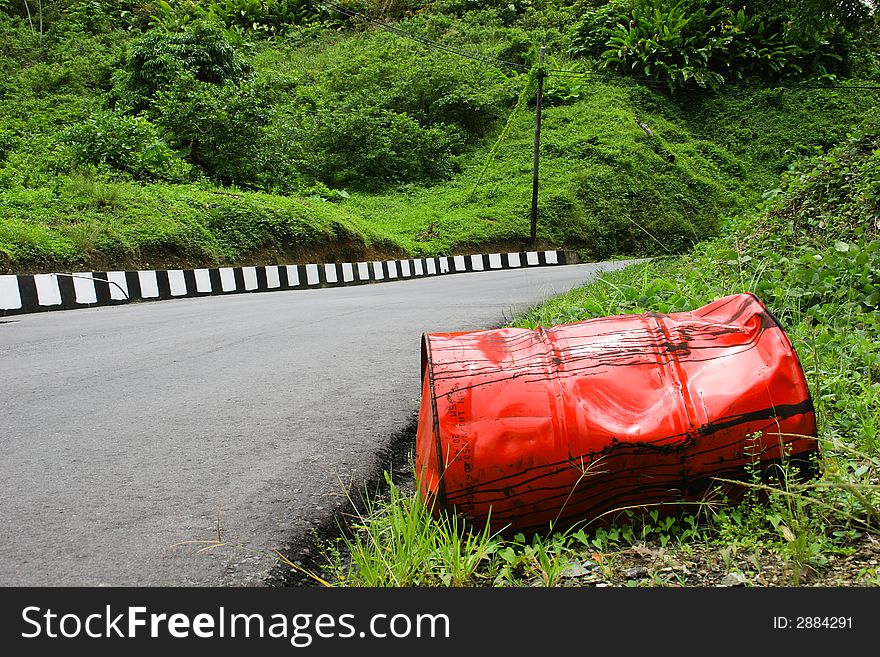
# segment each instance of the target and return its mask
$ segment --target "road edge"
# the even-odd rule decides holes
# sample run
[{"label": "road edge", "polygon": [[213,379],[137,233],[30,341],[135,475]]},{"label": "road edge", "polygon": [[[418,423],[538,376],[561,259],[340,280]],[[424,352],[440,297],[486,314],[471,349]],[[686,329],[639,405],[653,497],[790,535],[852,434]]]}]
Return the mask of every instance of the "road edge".
[{"label": "road edge", "polygon": [[554,266],[581,263],[576,252],[567,250],[543,250],[409,259],[239,267],[91,272],[66,272],[20,275],[0,275],[0,316],[125,304],[136,302],[235,294],[363,285],[451,274],[545,266]]}]

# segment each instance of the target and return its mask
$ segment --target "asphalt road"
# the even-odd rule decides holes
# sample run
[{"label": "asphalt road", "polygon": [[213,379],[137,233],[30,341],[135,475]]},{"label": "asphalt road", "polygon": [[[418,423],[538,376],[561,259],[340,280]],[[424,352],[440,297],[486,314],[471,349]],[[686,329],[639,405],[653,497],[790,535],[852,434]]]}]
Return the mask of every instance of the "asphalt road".
[{"label": "asphalt road", "polygon": [[[259,586],[273,583],[267,577],[277,562],[265,552],[289,549],[345,503],[345,490],[374,474],[392,436],[411,422],[419,404],[420,334],[493,328],[515,314],[623,262],[461,274],[364,286],[189,299],[17,316],[0,322],[0,586]],[[219,534],[228,547],[199,551]]]}]

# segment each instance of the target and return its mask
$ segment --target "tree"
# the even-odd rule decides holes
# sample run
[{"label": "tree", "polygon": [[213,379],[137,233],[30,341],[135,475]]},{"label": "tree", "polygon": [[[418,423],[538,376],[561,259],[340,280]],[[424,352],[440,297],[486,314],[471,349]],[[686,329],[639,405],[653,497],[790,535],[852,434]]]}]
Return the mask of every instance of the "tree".
[{"label": "tree", "polygon": [[197,81],[215,85],[244,82],[251,76],[252,69],[249,63],[238,55],[219,27],[209,23],[200,22],[194,24],[186,31],[179,33],[168,33],[152,30],[135,43],[127,59],[125,70],[119,73],[114,82],[115,101],[120,105],[135,113],[148,109],[159,91],[170,87],[185,74],[190,75]]}]

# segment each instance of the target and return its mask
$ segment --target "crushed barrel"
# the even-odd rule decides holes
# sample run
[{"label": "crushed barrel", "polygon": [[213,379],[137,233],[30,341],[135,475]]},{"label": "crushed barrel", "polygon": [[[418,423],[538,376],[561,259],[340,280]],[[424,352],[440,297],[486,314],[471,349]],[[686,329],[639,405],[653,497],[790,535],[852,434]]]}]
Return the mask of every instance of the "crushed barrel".
[{"label": "crushed barrel", "polygon": [[603,317],[537,330],[512,328],[422,335],[422,393],[416,437],[416,472],[423,497],[436,511],[447,509],[492,528],[537,531],[600,517],[617,509],[701,499],[716,478],[740,479],[751,467],[783,462],[807,464],[818,452],[814,411],[805,377],[791,342],[776,319],[754,294],[729,295],[694,311],[670,314],[649,313]]}]

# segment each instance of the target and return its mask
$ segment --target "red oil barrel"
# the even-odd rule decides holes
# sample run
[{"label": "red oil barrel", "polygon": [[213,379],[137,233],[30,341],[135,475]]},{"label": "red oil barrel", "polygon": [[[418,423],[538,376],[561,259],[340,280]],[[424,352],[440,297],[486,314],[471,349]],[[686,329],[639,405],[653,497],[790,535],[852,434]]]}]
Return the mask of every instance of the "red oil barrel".
[{"label": "red oil barrel", "polygon": [[597,517],[614,509],[701,499],[714,478],[741,478],[749,465],[765,466],[785,458],[805,463],[818,453],[814,411],[806,381],[792,344],[774,317],[753,294],[727,296],[695,311],[665,315],[649,313],[596,318],[577,323],[533,330],[513,328],[473,332],[424,334],[422,344],[422,394],[416,438],[416,471],[424,499],[436,509],[450,509],[482,525],[488,520],[494,529],[539,531]]}]

